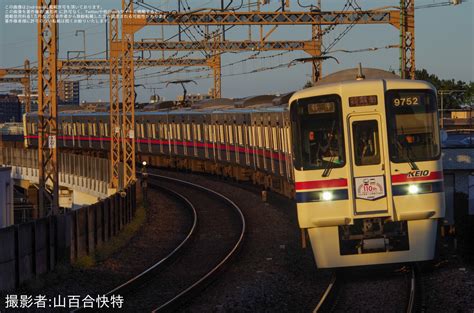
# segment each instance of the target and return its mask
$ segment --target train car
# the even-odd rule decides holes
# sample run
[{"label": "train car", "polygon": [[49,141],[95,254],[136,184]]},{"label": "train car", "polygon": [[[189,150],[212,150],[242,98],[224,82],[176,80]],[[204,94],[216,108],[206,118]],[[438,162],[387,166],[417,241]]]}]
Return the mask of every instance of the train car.
[{"label": "train car", "polygon": [[[381,70],[365,69],[365,78],[355,70],[348,70],[329,75],[314,87],[277,97],[265,95],[234,100],[228,99],[207,100],[187,108],[168,108],[136,111],[135,136],[138,158],[156,166],[169,166],[235,177],[240,180],[249,180],[296,199],[299,225],[308,232],[318,267],[323,268],[419,261],[432,259],[434,254],[438,220],[444,216],[443,178],[440,157],[440,143],[435,89],[429,83],[399,79],[396,75]],[[111,133],[108,112],[75,111],[59,113],[58,147],[76,151],[94,151],[108,155]],[[25,119],[25,137],[29,146],[37,146],[37,114],[29,113]]]},{"label": "train car", "polygon": [[290,114],[293,137],[294,167],[297,208],[300,227],[308,230],[315,258],[319,268],[339,267],[430,260],[434,257],[438,220],[444,217],[445,209],[436,94],[435,88],[430,84],[422,81],[402,80],[387,73],[376,70],[367,70],[365,79],[354,70],[347,70],[331,77],[316,86],[295,93],[290,101]]}]

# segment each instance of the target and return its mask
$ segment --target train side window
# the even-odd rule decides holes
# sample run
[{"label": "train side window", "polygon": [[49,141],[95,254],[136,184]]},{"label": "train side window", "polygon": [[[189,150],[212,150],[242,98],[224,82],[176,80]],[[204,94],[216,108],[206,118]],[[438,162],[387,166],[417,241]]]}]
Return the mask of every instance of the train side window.
[{"label": "train side window", "polygon": [[241,145],[242,147],[243,143],[242,128],[242,126],[240,125],[238,125],[237,128],[238,141],[239,145]]},{"label": "train side window", "polygon": [[189,141],[190,141],[192,140],[190,128],[190,124],[186,124],[187,136]]},{"label": "train side window", "polygon": [[250,132],[250,146],[255,147],[256,145],[255,138],[255,134],[256,128],[255,124],[253,125],[249,128]]},{"label": "train side window", "polygon": [[282,143],[281,146],[281,150],[286,153],[287,152],[285,137],[285,132],[284,134],[285,130],[284,126],[283,124],[281,128],[279,128],[280,136],[280,142]]},{"label": "train side window", "polygon": [[278,151],[279,150],[278,147],[278,142],[277,129],[276,127],[272,127],[272,131],[273,145],[273,149],[274,151]]},{"label": "train side window", "polygon": [[95,123],[93,123],[93,136],[96,137],[97,137],[97,124]]},{"label": "train side window", "polygon": [[217,142],[217,124],[214,124],[209,126],[210,130],[210,136],[211,140],[213,143]]},{"label": "train side window", "polygon": [[263,126],[259,126],[261,125],[257,126],[257,134],[258,142],[257,146],[261,148],[263,148]]},{"label": "train side window", "polygon": [[146,134],[148,139],[154,138],[154,132],[152,132],[152,124],[148,121],[147,120],[146,130]]},{"label": "train side window", "polygon": [[373,165],[380,164],[381,160],[380,151],[379,137],[378,122],[375,120],[370,120],[366,121],[356,121],[352,123],[353,135],[353,141],[355,158],[355,162],[357,166],[366,165]]},{"label": "train side window", "polygon": [[229,142],[230,144],[234,144],[233,132],[232,125],[228,125],[228,132]]},{"label": "train side window", "polygon": [[201,126],[199,123],[196,128],[197,128],[197,139],[200,143],[202,141],[201,132]]},{"label": "train side window", "polygon": [[136,133],[137,138],[140,138],[141,137],[140,124],[138,123],[137,122]]},{"label": "train side window", "polygon": [[85,123],[81,123],[81,127],[82,135],[85,136],[86,134],[85,127]]},{"label": "train side window", "polygon": [[270,149],[271,134],[270,130],[270,126],[266,126],[265,129],[265,147],[268,149]]},{"label": "train side window", "polygon": [[181,140],[181,125],[176,123],[175,125],[174,123],[175,129],[175,135],[176,139]]},{"label": "train side window", "polygon": [[223,125],[219,125],[219,130],[220,142],[223,143],[225,142],[224,132],[224,128]]}]

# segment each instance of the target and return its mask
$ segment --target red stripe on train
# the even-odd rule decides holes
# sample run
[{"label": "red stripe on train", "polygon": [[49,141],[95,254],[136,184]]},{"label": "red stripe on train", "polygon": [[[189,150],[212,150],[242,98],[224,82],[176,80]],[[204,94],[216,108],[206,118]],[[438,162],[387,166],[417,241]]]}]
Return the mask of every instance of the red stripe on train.
[{"label": "red stripe on train", "polygon": [[404,183],[409,182],[424,181],[435,180],[439,180],[443,179],[443,175],[442,171],[435,171],[428,174],[430,175],[424,176],[417,176],[411,177],[407,176],[410,174],[402,174],[392,175],[391,180],[392,178],[392,183]]},{"label": "red stripe on train", "polygon": [[[241,153],[247,153],[252,155],[254,154],[278,160],[284,160],[286,159],[284,154],[276,153],[260,149],[252,149],[241,147],[235,147],[235,145],[231,145],[227,146],[222,144],[202,143],[196,143],[197,147],[202,148],[206,147],[209,149],[213,149],[214,147],[222,151],[229,149],[229,151],[235,151],[237,150]],[[147,143],[156,144],[167,145],[171,144],[172,145],[176,144],[182,146],[186,146],[192,148],[195,144],[194,142],[188,142],[173,140],[140,139],[136,139],[136,143],[149,144]],[[58,140],[98,141],[110,141],[110,137],[95,137],[73,136],[58,136]],[[38,139],[38,136],[25,136],[25,138],[30,139]]]},{"label": "red stripe on train", "polygon": [[343,187],[347,187],[348,183],[347,184],[347,179],[333,179],[329,180],[308,181],[304,182],[296,182],[295,185],[295,189],[298,190],[317,189],[332,188]]}]

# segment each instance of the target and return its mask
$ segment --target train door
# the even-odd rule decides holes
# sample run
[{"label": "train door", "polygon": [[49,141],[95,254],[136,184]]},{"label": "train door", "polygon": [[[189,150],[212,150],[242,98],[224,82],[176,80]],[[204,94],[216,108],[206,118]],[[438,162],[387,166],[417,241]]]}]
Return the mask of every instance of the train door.
[{"label": "train door", "polygon": [[[354,115],[349,117],[350,136],[351,146],[351,168],[353,180],[354,210],[355,215],[388,213],[389,207],[387,193],[387,180],[386,173],[390,172],[385,161],[385,152],[382,138],[383,138],[380,115],[375,114],[369,115]],[[331,135],[328,134],[328,145],[330,150]]]}]

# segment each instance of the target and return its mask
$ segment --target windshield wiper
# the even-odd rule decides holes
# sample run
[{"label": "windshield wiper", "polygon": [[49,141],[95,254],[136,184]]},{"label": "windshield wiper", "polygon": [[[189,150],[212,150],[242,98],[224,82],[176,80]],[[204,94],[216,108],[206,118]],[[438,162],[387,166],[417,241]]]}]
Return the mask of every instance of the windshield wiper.
[{"label": "windshield wiper", "polygon": [[[411,168],[411,170],[419,170],[418,166],[417,165],[410,156],[410,153],[412,153],[411,147],[407,144],[405,145],[407,150],[406,156],[409,162],[409,164]],[[396,144],[398,155],[400,156],[402,153],[403,146],[402,145],[398,139],[396,139]]]},{"label": "windshield wiper", "polygon": [[332,155],[331,151],[331,147],[332,141],[334,138],[334,132],[335,122],[334,120],[331,129],[331,138],[329,139],[327,149],[331,155],[330,159],[327,164],[323,172],[322,177],[328,177],[334,165],[334,162],[336,155]]},{"label": "windshield wiper", "polygon": [[[413,154],[412,148],[411,147],[406,140],[404,141],[407,151],[407,158],[409,162],[410,166],[412,170],[419,170],[418,166],[417,165],[410,156],[410,154]],[[401,130],[404,135],[405,133],[403,126],[401,126]]]},{"label": "windshield wiper", "polygon": [[327,177],[329,176],[332,169],[334,165],[334,160],[336,156],[334,155],[329,159],[331,160],[327,161],[326,160],[327,164],[323,172],[322,177]]}]

